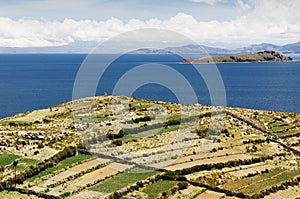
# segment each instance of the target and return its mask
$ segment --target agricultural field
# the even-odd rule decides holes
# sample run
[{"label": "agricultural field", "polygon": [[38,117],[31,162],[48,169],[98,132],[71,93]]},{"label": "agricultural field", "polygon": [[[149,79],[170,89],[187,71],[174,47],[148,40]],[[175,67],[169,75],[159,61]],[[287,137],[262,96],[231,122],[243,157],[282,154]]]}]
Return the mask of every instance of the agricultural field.
[{"label": "agricultural field", "polygon": [[213,107],[202,105],[183,105],[165,102],[114,96],[101,96],[74,101],[40,110],[23,113],[0,120],[0,190],[0,198],[72,198],[76,199],[95,198],[169,198],[173,199],[182,198],[190,199],[199,198],[294,198],[299,196],[300,168],[300,114],[235,108]]},{"label": "agricultural field", "polygon": [[151,176],[153,176],[159,173],[158,171],[154,171],[137,168],[134,168],[130,170],[119,174],[107,179],[96,185],[90,188],[90,190],[100,192],[107,193],[111,193],[119,190],[132,184],[142,180],[146,179]]}]

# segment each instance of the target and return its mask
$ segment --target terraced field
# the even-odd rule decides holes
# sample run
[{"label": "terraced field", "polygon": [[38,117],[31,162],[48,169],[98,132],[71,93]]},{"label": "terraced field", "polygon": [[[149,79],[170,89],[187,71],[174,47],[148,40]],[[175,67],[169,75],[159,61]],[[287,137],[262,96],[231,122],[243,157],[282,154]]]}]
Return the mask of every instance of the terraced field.
[{"label": "terraced field", "polygon": [[0,120],[0,162],[2,198],[73,198],[77,199],[90,198],[226,198],[265,198],[276,197],[291,198],[296,197],[299,189],[300,173],[299,149],[300,149],[300,114],[232,108],[212,107],[201,105],[181,105],[172,103],[113,96],[88,98],[63,104],[46,109],[20,114]]}]

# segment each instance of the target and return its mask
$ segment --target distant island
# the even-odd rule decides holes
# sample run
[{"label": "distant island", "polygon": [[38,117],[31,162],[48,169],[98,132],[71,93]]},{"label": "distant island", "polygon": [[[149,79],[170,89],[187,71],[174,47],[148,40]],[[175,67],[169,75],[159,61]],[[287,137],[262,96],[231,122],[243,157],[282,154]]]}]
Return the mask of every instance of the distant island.
[{"label": "distant island", "polygon": [[281,62],[292,61],[292,58],[286,56],[274,51],[264,51],[253,54],[244,54],[230,55],[232,56],[227,55],[215,56],[210,56],[202,57],[198,59],[183,59],[182,63],[184,64],[195,63],[212,63],[241,62]]}]

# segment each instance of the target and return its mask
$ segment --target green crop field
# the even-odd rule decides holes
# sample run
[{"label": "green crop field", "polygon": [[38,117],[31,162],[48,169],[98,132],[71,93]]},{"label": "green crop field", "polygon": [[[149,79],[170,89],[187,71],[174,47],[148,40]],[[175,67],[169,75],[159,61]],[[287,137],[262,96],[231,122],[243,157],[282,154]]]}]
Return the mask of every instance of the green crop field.
[{"label": "green crop field", "polygon": [[300,170],[288,170],[280,168],[276,168],[271,170],[269,171],[271,172],[258,175],[252,177],[248,177],[232,182],[224,184],[222,187],[233,191],[237,191],[252,195],[268,188],[270,188],[275,185],[279,184],[296,176],[300,175]]},{"label": "green crop field", "polygon": [[156,182],[147,186],[143,191],[144,192],[148,195],[148,199],[154,199],[158,198],[159,194],[161,194],[163,192],[167,191],[176,185],[178,183],[175,181],[166,181],[160,180]]},{"label": "green crop field", "polygon": [[20,156],[12,154],[1,154],[0,157],[0,165],[4,166],[7,165],[11,164],[13,161],[19,158],[20,158]]},{"label": "green crop field", "polygon": [[[17,170],[23,170],[28,168],[32,165],[36,165],[39,161],[34,159],[25,158],[21,158],[20,160],[19,158],[18,165],[16,167]],[[12,165],[11,164],[10,169],[14,169],[14,166]]]},{"label": "green crop field", "polygon": [[138,168],[134,168],[129,171],[122,173],[119,174],[103,181],[96,185],[90,188],[90,190],[95,191],[107,193],[111,193],[136,182],[143,180],[151,176],[155,175],[159,173],[158,171],[151,171]]},{"label": "green crop field", "polygon": [[249,194],[254,194],[266,189],[271,188],[272,186],[280,184],[280,183],[288,180],[296,176],[299,176],[300,174],[300,170],[292,170],[290,171],[286,171],[277,175],[273,176],[269,178],[265,178],[263,181],[253,184],[250,186],[248,186],[240,190],[241,191],[244,193]]},{"label": "green crop field", "polygon": [[257,176],[243,178],[236,181],[227,183],[221,186],[223,187],[230,190],[235,190],[235,191],[252,184],[256,183],[265,179],[271,178],[272,176],[276,175],[285,171],[285,169],[280,168],[277,168],[270,170],[269,173],[265,173],[261,175],[255,175]]},{"label": "green crop field", "polygon": [[35,180],[36,179],[49,174],[55,171],[61,170],[62,169],[67,168],[71,166],[76,163],[83,161],[92,157],[91,155],[83,154],[79,153],[78,155],[68,158],[58,163],[56,166],[45,169],[47,170],[42,171],[36,175],[28,179],[31,182]]}]

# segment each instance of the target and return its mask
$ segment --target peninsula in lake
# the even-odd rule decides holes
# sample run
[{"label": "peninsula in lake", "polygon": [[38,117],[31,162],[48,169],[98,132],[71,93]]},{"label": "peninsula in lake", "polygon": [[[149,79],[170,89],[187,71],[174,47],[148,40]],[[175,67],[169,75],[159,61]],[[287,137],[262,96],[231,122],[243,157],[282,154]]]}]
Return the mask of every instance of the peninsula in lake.
[{"label": "peninsula in lake", "polygon": [[274,51],[262,51],[264,52],[260,52],[253,54],[244,54],[230,55],[212,56],[202,57],[198,59],[183,59],[182,63],[186,64],[193,63],[217,63],[236,62],[279,62],[292,61],[292,58],[281,54]]},{"label": "peninsula in lake", "polygon": [[[43,109],[18,114],[11,117],[0,119],[0,198],[38,199],[43,198],[59,199],[66,198],[90,199],[95,198],[107,199],[122,198],[127,199],[146,198],[150,199],[163,198],[174,199],[181,198],[224,198],[228,199],[253,198],[299,198],[300,186],[300,114],[226,107],[216,113],[217,107],[195,104],[184,105],[168,102],[140,99],[123,96],[98,96],[73,101]],[[212,129],[212,121],[219,119],[221,114],[225,114],[221,126]]]}]

